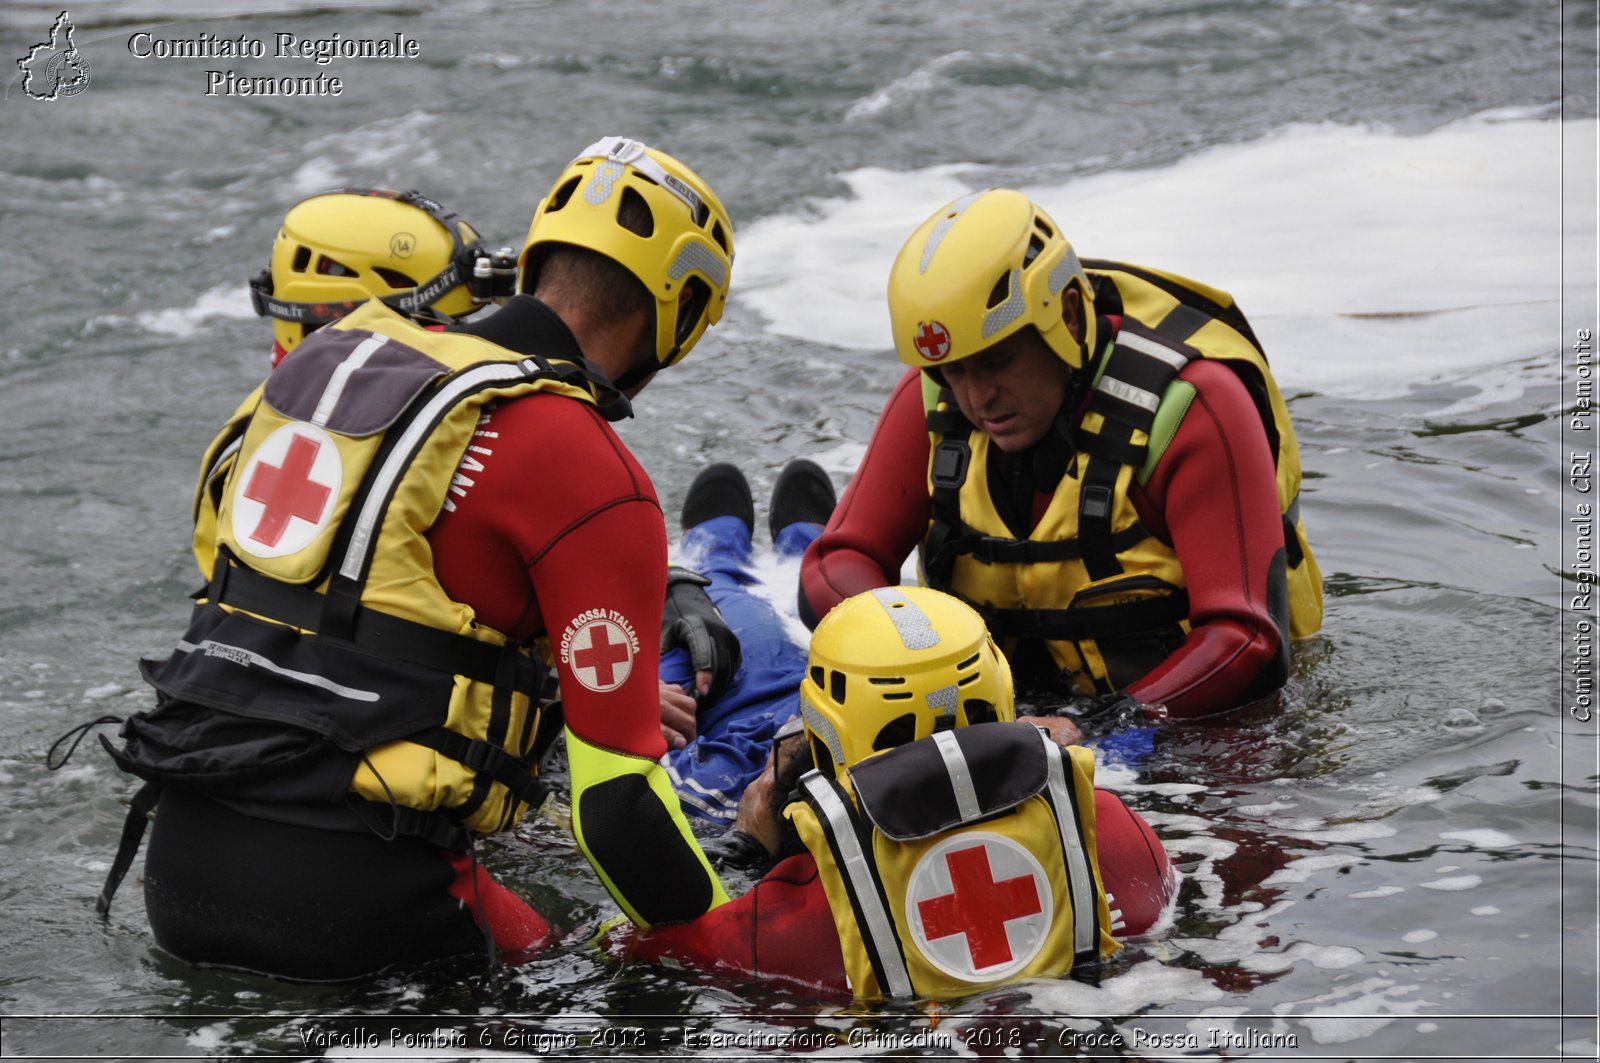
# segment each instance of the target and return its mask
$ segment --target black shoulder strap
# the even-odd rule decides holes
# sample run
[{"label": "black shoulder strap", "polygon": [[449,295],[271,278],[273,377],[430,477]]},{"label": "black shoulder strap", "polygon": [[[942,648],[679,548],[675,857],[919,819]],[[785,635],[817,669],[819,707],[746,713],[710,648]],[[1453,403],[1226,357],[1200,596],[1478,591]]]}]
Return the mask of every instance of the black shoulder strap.
[{"label": "black shoulder strap", "polygon": [[937,406],[926,413],[927,430],[941,440],[934,448],[930,470],[931,497],[930,528],[923,545],[923,566],[929,580],[936,587],[948,587],[957,555],[970,552],[977,537],[962,521],[960,513],[960,492],[970,471],[972,456],[970,441],[973,426],[960,412],[953,395],[947,388],[940,388]]},{"label": "black shoulder strap", "polygon": [[1149,433],[1166,388],[1188,361],[1201,355],[1184,342],[1211,318],[1191,307],[1180,305],[1152,330],[1126,317],[1092,390],[1089,412],[1101,414],[1102,422],[1097,432],[1080,432],[1080,447],[1089,455],[1080,486],[1078,538],[1089,579],[1098,580],[1122,573],[1112,526],[1116,484],[1122,467],[1140,467],[1147,457],[1146,445],[1133,443],[1134,432]]}]

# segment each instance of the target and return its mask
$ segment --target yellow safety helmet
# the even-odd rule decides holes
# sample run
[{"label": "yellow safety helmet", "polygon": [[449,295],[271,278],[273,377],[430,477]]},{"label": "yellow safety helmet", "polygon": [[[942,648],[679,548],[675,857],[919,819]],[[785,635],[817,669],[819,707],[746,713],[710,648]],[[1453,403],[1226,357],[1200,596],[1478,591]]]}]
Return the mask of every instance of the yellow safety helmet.
[{"label": "yellow safety helmet", "polygon": [[515,268],[508,250],[488,252],[476,230],[459,216],[415,190],[401,193],[381,189],[339,188],[304,199],[288,210],[274,243],[269,267],[251,281],[252,301],[257,314],[273,318],[276,338],[285,351],[292,350],[310,331],[345,315],[374,296],[407,316],[426,322],[442,322],[471,313],[492,299],[513,294]]},{"label": "yellow safety helmet", "polygon": [[[960,197],[938,210],[915,230],[896,258],[890,274],[888,296],[894,341],[901,362],[931,370],[975,354],[1031,325],[1061,360],[1074,369],[1084,366],[1084,350],[1094,350],[1093,289],[1075,251],[1048,214],[1019,191],[990,189]],[[1080,345],[1062,319],[1061,294],[1075,280],[1083,300],[1085,343]]]},{"label": "yellow safety helmet", "polygon": [[[657,363],[664,368],[681,359],[722,315],[728,295],[733,255],[733,224],[722,204],[701,178],[675,158],[630,139],[609,136],[587,147],[566,169],[537,208],[520,258],[523,292],[534,292],[540,262],[534,248],[557,243],[582,247],[609,257],[627,268],[651,294],[655,306]],[[635,198],[648,208],[652,230],[642,235],[620,224],[617,217],[625,202]],[[687,286],[692,295],[680,314],[680,296]]]},{"label": "yellow safety helmet", "polygon": [[813,632],[807,671],[800,688],[801,715],[817,766],[833,776],[874,754],[950,728],[995,720],[1010,721],[1015,718],[1012,679],[1008,662],[992,640],[980,615],[960,600],[929,587],[886,587],[855,595],[831,609]]}]

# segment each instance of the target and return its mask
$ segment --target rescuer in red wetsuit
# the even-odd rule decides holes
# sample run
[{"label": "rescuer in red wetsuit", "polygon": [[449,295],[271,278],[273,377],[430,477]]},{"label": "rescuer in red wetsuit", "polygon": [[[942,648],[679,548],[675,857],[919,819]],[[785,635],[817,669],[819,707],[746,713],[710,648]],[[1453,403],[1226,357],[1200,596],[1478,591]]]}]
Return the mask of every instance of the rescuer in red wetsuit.
[{"label": "rescuer in red wetsuit", "polygon": [[992,189],[961,198],[936,212],[905,244],[890,276],[889,299],[897,351],[912,368],[896,386],[881,415],[863,461],[822,536],[808,550],[801,569],[800,614],[813,624],[841,600],[864,589],[897,583],[904,559],[918,549],[924,581],[974,605],[1011,659],[1021,697],[1069,697],[1085,719],[1126,714],[1142,703],[1181,718],[1215,713],[1272,693],[1287,679],[1290,639],[1316,632],[1321,622],[1321,578],[1298,516],[1299,461],[1293,426],[1250,327],[1228,294],[1173,275],[1115,262],[1080,262],[1054,221],[1019,192]]},{"label": "rescuer in red wetsuit", "polygon": [[[164,695],[157,709],[126,722],[117,763],[150,781],[136,799],[131,828],[160,800],[146,868],[146,902],[158,943],[184,960],[315,981],[355,977],[389,965],[486,950],[523,960],[549,939],[545,921],[476,866],[469,840],[509,825],[543,797],[535,767],[552,734],[534,642],[554,664],[561,691],[576,840],[622,909],[642,926],[691,919],[726,901],[658,762],[665,750],[655,666],[667,572],[665,526],[651,481],[610,427],[659,368],[675,363],[722,314],[732,259],[731,221],[708,187],[679,161],[631,141],[609,137],[581,153],[539,205],[522,257],[522,291],[492,317],[443,334],[418,327],[374,301],[315,331],[241,408],[209,453],[197,501],[196,556],[210,580],[179,650],[147,673]],[[130,828],[101,901],[104,911],[139,839]],[[304,565],[330,575],[324,583],[293,582]],[[271,445],[282,431],[295,441],[285,457]],[[295,749],[263,771],[263,753]]]},{"label": "rescuer in red wetsuit", "polygon": [[[694,921],[612,941],[633,956],[701,971],[759,977],[806,990],[869,999],[916,996],[949,1000],[1022,977],[1057,976],[1115,950],[1113,938],[1141,935],[1156,925],[1175,893],[1178,877],[1149,826],[1110,792],[1092,789],[1093,754],[1057,746],[1029,724],[1014,722],[1009,670],[975,614],[951,598],[925,588],[883,589],[850,598],[818,625],[801,691],[801,716],[781,731],[765,773],[744,792],[737,827],[751,846],[781,859],[748,893]],[[1061,768],[1052,783],[1046,766],[1053,758]]]}]

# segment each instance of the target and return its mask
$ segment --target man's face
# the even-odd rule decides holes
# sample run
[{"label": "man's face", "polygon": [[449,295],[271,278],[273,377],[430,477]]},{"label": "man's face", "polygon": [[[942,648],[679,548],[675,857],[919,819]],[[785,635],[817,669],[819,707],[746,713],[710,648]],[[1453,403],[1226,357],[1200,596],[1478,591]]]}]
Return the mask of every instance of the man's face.
[{"label": "man's face", "polygon": [[1066,398],[1071,371],[1032,328],[1025,328],[979,353],[946,366],[941,371],[963,415],[1005,452],[1021,452],[1043,439]]}]

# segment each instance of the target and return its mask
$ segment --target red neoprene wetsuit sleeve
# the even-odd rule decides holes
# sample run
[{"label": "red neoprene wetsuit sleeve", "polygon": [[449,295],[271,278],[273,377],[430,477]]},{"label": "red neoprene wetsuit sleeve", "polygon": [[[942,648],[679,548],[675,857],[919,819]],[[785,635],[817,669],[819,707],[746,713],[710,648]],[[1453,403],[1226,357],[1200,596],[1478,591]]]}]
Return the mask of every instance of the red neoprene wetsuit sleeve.
[{"label": "red neoprene wetsuit sleeve", "polygon": [[839,942],[817,866],[810,855],[802,853],[782,861],[747,893],[689,923],[655,929],[633,939],[629,947],[634,956],[649,961],[670,960],[695,971],[732,973],[782,982],[812,993],[819,991],[847,998],[849,994]]},{"label": "red neoprene wetsuit sleeve", "polygon": [[1268,579],[1275,555],[1285,547],[1273,459],[1260,419],[1244,386],[1233,372],[1217,362],[1194,361],[1179,376],[1197,388],[1197,394],[1147,488],[1144,499],[1134,498],[1148,527],[1174,546],[1189,586],[1191,631],[1183,646],[1127,689],[1144,703],[1165,705],[1174,716],[1191,717],[1233,708],[1256,677],[1279,655],[1284,636],[1268,612]]},{"label": "red neoprene wetsuit sleeve", "polygon": [[818,620],[842,600],[860,592],[898,583],[901,566],[925,533],[931,511],[927,485],[928,439],[920,387],[920,371],[911,369],[901,378],[887,401],[861,463],[840,500],[822,535],[808,548],[800,568],[802,616]]},{"label": "red neoprene wetsuit sleeve", "polygon": [[[546,633],[556,654],[566,725],[591,744],[654,760],[663,754],[655,665],[665,584],[666,534],[660,507],[649,479],[609,425],[586,403],[558,396],[534,394],[498,406],[484,418],[450,495],[454,510],[444,513],[430,533],[435,569],[447,593],[474,608],[482,622],[522,639]],[[561,639],[595,615],[612,619],[594,653],[560,661]]]}]

